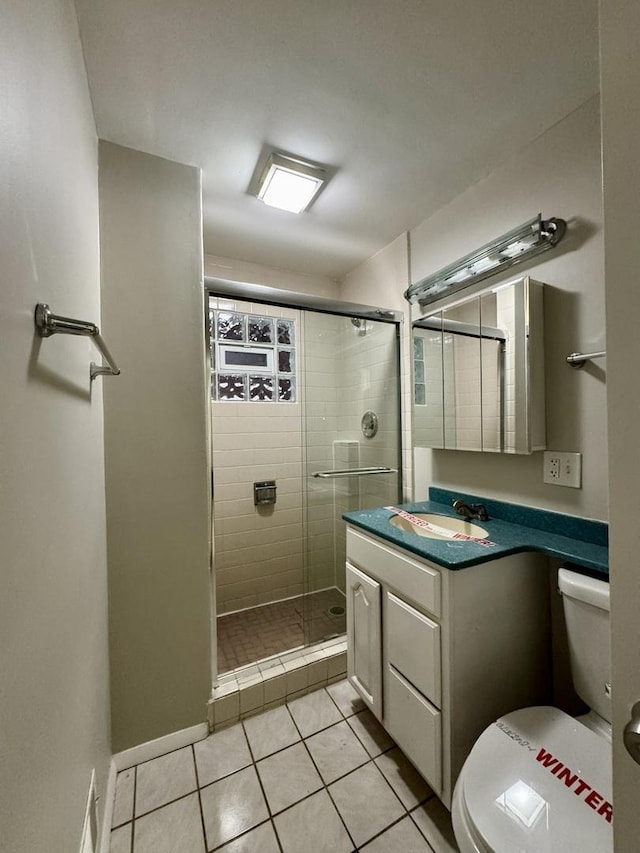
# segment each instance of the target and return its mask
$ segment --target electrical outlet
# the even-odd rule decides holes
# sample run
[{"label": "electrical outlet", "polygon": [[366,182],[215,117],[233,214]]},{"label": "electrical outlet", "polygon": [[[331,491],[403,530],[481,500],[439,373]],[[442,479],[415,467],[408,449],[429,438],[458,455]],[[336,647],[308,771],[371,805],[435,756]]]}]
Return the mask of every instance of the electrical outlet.
[{"label": "electrical outlet", "polygon": [[574,488],[581,488],[581,454],[572,452],[545,451],[543,465],[543,479],[544,483],[569,487]]}]

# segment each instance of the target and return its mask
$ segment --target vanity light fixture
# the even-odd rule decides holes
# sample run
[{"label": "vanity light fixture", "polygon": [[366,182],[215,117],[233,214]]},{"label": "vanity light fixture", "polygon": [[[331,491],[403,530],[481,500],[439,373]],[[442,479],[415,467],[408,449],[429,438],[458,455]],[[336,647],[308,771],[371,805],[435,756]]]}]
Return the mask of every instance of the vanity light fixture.
[{"label": "vanity light fixture", "polygon": [[439,271],[410,286],[404,294],[406,299],[412,304],[417,302],[423,306],[487,278],[552,248],[558,244],[566,232],[566,221],[558,218],[543,219],[539,213],[536,218],[494,240]]},{"label": "vanity light fixture", "polygon": [[327,181],[329,176],[326,169],[322,165],[280,152],[271,152],[260,177],[255,195],[267,205],[298,214],[307,210]]}]

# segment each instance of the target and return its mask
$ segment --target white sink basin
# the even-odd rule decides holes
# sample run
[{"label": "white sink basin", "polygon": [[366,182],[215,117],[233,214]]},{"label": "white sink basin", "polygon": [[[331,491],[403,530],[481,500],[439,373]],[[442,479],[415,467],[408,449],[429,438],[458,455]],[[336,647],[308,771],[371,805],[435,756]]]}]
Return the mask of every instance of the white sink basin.
[{"label": "white sink basin", "polygon": [[[414,513],[415,517],[428,522],[433,525],[454,533],[461,533],[476,538],[483,539],[488,536],[488,532],[481,527],[466,520],[453,518],[436,514]],[[395,527],[406,532],[413,533],[426,538],[441,539],[451,538],[445,534],[441,534],[435,531],[419,526],[400,516],[396,515],[390,519],[390,523]]]}]

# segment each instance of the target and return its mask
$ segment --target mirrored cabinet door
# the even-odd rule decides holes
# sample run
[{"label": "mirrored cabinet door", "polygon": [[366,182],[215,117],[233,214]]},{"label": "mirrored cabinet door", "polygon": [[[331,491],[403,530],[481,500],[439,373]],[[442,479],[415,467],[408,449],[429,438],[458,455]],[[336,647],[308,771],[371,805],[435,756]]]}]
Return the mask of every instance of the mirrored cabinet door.
[{"label": "mirrored cabinet door", "polygon": [[413,323],[414,361],[414,445],[434,448],[527,454],[545,448],[543,285],[525,277],[491,288],[418,319]]},{"label": "mirrored cabinet door", "polygon": [[486,452],[501,452],[504,448],[504,437],[506,424],[505,413],[505,359],[507,331],[501,328],[498,321],[498,294],[492,291],[481,296],[480,301],[481,333],[480,337],[481,359],[481,402],[482,450]]},{"label": "mirrored cabinet door", "polygon": [[481,389],[480,303],[477,297],[442,311],[443,337],[445,449],[482,450]]},{"label": "mirrored cabinet door", "polygon": [[413,331],[414,404],[414,440],[416,445],[435,448],[444,448],[443,390],[443,341],[441,312],[437,312],[423,322],[415,325]]}]

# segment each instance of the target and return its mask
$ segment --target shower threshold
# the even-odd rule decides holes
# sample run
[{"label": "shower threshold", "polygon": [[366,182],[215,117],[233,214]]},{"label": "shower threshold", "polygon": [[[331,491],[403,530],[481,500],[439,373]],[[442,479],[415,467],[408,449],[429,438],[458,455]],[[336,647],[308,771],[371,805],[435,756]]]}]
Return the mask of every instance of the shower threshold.
[{"label": "shower threshold", "polygon": [[[345,595],[335,587],[312,593],[223,615],[217,616],[218,673],[225,673],[258,661],[344,634],[346,625],[345,614]],[[305,635],[305,615],[307,620]]]}]

